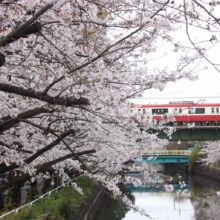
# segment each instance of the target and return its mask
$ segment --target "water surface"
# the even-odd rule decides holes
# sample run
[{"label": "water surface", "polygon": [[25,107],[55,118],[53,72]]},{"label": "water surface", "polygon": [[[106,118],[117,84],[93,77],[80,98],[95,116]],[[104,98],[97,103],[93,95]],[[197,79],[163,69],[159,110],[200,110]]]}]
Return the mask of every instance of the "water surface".
[{"label": "water surface", "polygon": [[[189,197],[185,196],[181,196],[180,194],[173,192],[137,192],[132,194],[135,196],[135,203],[138,207],[143,208],[146,212],[148,214],[153,218],[157,219],[158,220],[194,220],[195,218],[195,214],[194,210],[193,205]],[[146,217],[145,217],[138,213],[133,211],[134,210],[131,210],[126,213],[126,216],[122,219],[125,220],[146,220]]]}]

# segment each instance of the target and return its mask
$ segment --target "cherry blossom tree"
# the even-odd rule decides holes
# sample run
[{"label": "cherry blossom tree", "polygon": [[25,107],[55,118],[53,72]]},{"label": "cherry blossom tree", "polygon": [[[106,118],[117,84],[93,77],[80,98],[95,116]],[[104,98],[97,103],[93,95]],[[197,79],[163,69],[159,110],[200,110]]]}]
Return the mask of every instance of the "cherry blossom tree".
[{"label": "cherry blossom tree", "polygon": [[[190,66],[192,62],[196,62],[203,57],[211,63],[204,50],[197,46],[196,41],[191,41],[194,53],[186,54],[188,48],[176,43],[171,34],[184,24],[190,40],[189,26],[197,26],[201,29],[209,30],[217,25],[219,21],[211,12],[207,11],[195,0],[190,3],[183,1],[118,0],[87,0],[61,0],[57,1],[35,0],[0,0],[0,136],[0,159],[1,163],[0,174],[11,172],[26,174],[25,179],[49,171],[51,168],[64,178],[68,178],[68,173],[72,170],[83,171],[102,181],[110,190],[120,179],[116,175],[123,167],[125,162],[138,156],[141,150],[136,141],[139,137],[147,145],[157,140],[154,135],[141,132],[136,123],[130,119],[129,100],[147,89],[154,88],[162,89],[167,82],[192,77]],[[168,42],[174,46],[181,54],[179,62],[173,65],[172,71],[162,67],[157,67],[153,73],[148,74],[146,59],[147,55],[156,50],[158,39]],[[197,9],[206,13],[212,21],[196,15]],[[217,38],[213,35],[209,43],[217,42]],[[209,6],[213,8],[217,3],[213,1]],[[212,63],[214,67],[218,68],[216,64]],[[208,24],[209,28],[203,26]]]},{"label": "cherry blossom tree", "polygon": [[220,141],[210,141],[208,142],[203,144],[201,150],[201,154],[203,154],[204,155],[201,160],[201,161],[207,165],[210,164],[216,164],[218,168],[220,160],[220,151],[219,149]]}]

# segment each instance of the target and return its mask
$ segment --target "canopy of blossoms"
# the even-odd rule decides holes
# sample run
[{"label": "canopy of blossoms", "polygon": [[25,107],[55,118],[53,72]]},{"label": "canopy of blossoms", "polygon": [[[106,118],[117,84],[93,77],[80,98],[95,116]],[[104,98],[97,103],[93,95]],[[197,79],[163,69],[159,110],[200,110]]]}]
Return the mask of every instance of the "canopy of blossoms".
[{"label": "canopy of blossoms", "polygon": [[[217,2],[213,1],[204,6],[195,0],[191,1],[109,0],[61,0],[57,1],[35,0],[0,0],[0,149],[1,175],[12,171],[20,175],[25,173],[27,179],[40,173],[46,173],[53,169],[61,176],[68,178],[68,173],[72,171],[84,171],[106,183],[111,188],[110,177],[114,176],[111,181],[116,182],[122,180],[116,175],[123,167],[125,162],[138,156],[140,149],[136,141],[139,137],[146,145],[158,141],[156,137],[145,132],[141,132],[134,121],[130,120],[129,109],[129,100],[147,89],[154,88],[162,89],[166,82],[192,77],[190,67],[192,62],[204,59],[218,69],[218,65],[212,62],[206,55],[206,47],[201,48],[191,39],[191,49],[194,53],[187,54],[184,45],[178,45],[170,33],[182,26],[186,27],[186,33],[190,40],[189,27],[196,27],[204,31],[210,32],[206,46],[217,44],[219,39],[211,31],[217,32],[219,27],[219,20],[215,16],[215,11],[218,6]],[[149,74],[145,65],[140,65],[148,54],[157,49],[157,39],[168,42],[180,51],[180,59],[178,63],[173,64],[173,71],[158,66],[153,75]]]}]

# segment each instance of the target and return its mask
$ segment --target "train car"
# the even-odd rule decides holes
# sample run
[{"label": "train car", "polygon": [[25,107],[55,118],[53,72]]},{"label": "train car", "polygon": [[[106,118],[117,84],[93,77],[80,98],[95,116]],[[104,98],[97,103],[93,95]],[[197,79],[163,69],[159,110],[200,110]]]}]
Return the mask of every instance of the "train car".
[{"label": "train car", "polygon": [[163,120],[167,117],[172,115],[174,119],[173,121],[168,121],[169,125],[180,126],[186,126],[190,125],[199,126],[220,126],[220,103],[195,103],[192,101],[182,101],[178,102],[170,102],[167,104],[143,104],[139,105],[135,104],[130,105],[131,115],[142,115],[143,117],[150,114],[154,121],[157,121],[158,123]]}]

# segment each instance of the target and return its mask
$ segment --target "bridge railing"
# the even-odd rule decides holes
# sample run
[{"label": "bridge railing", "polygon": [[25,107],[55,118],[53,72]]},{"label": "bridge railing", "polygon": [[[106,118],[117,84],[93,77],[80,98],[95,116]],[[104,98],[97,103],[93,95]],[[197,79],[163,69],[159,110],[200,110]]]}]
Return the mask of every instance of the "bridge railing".
[{"label": "bridge railing", "polygon": [[190,151],[186,150],[169,150],[163,149],[160,149],[156,150],[143,150],[142,155],[144,156],[165,155],[181,155],[188,156],[192,153]]}]

